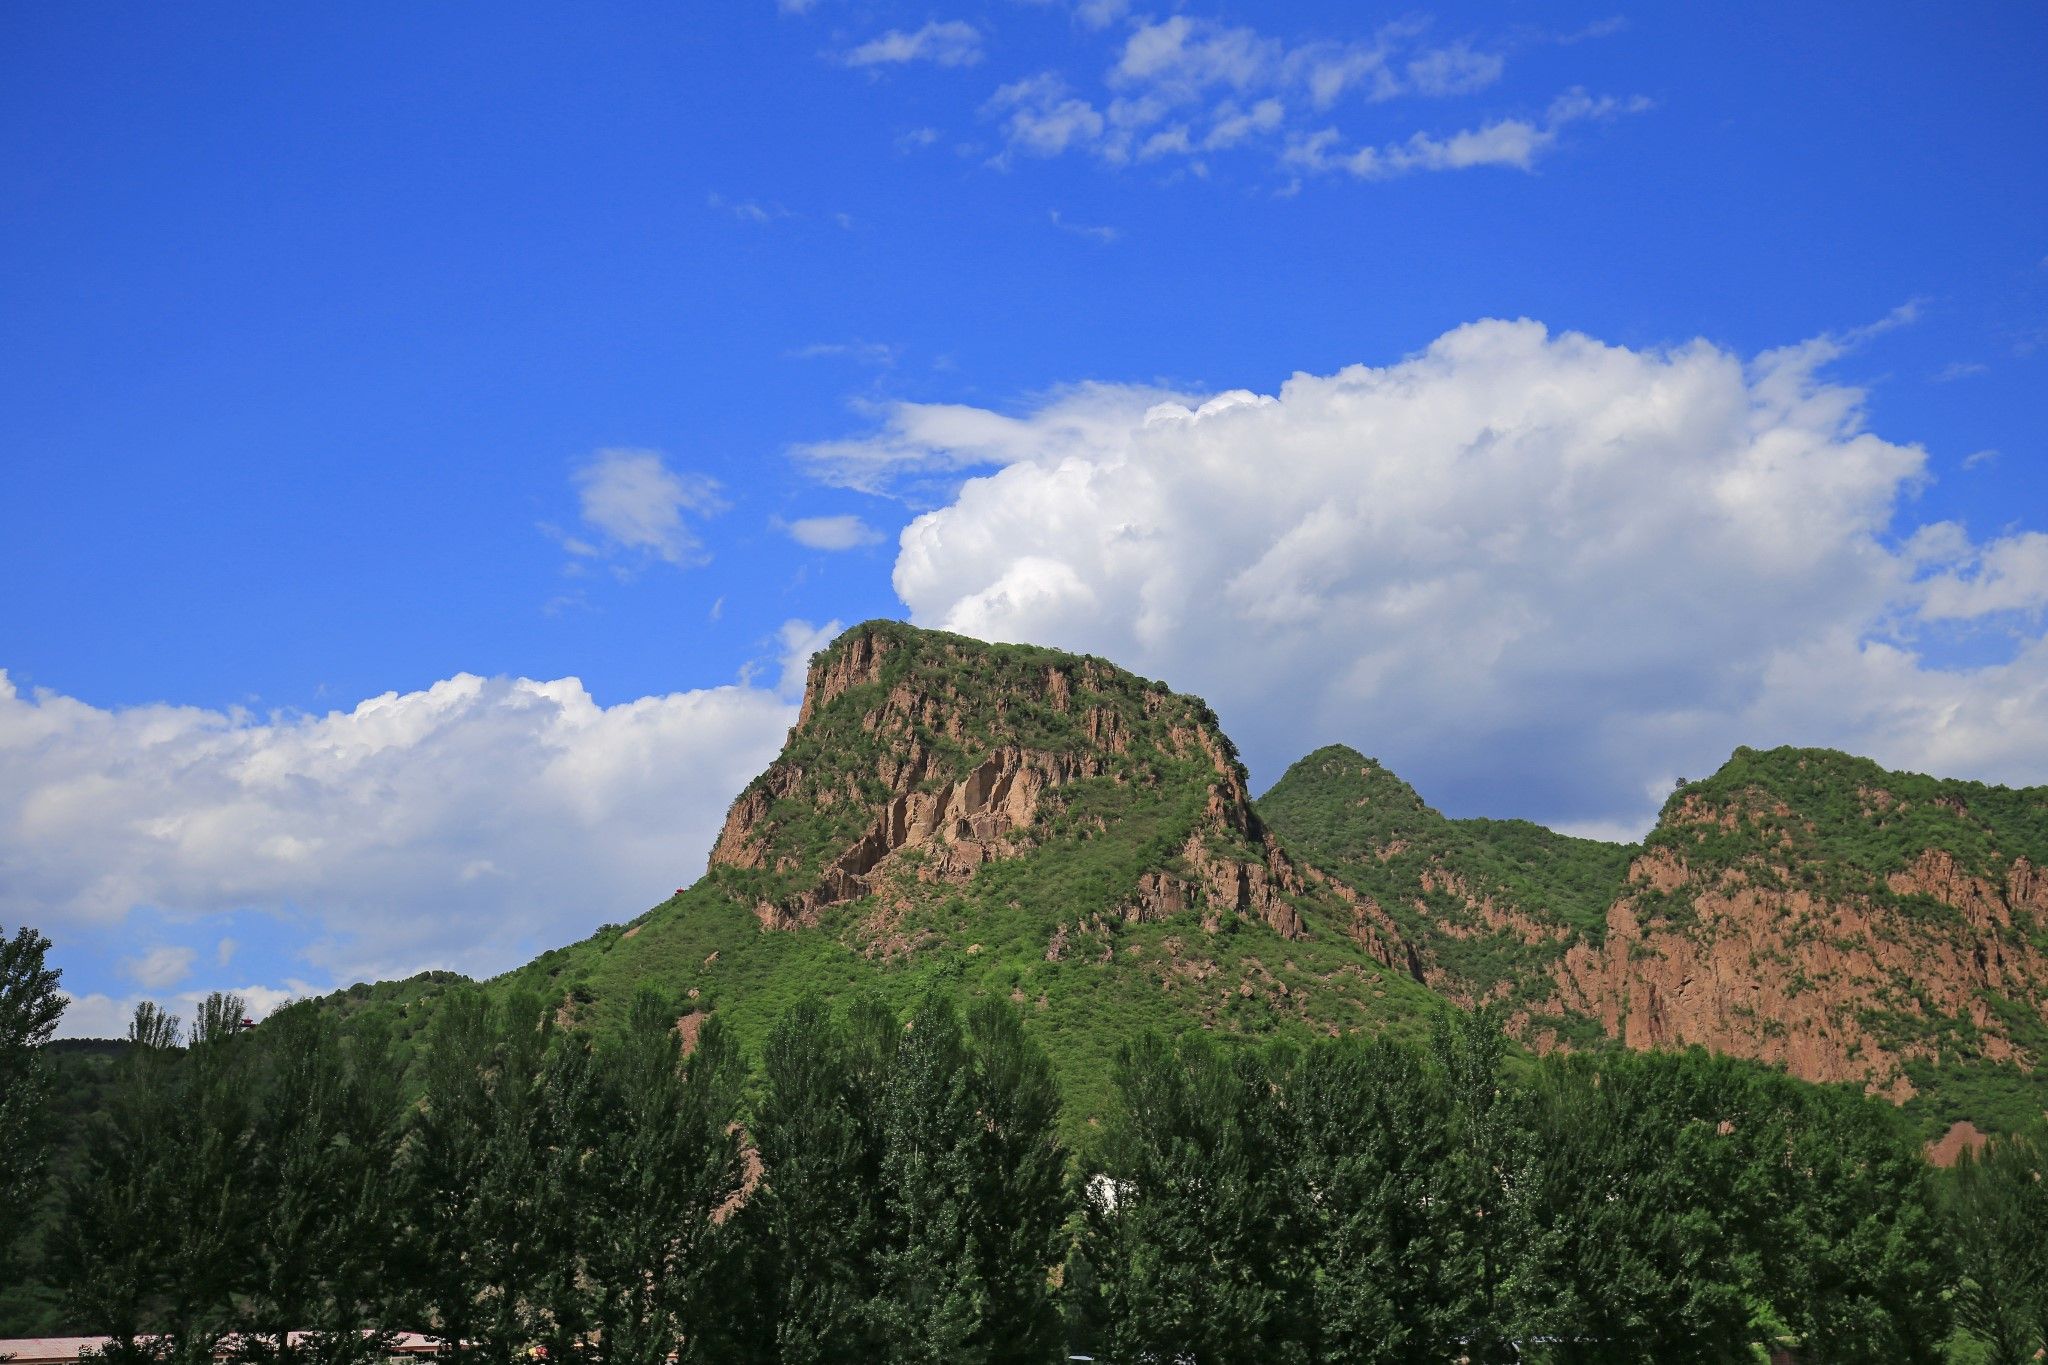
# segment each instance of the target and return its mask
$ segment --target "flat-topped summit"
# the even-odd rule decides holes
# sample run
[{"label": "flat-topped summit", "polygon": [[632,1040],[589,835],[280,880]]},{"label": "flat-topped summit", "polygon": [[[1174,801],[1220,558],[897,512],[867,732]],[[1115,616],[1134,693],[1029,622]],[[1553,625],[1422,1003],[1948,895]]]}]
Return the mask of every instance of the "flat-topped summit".
[{"label": "flat-topped summit", "polygon": [[[999,645],[883,620],[856,626],[812,659],[799,718],[780,757],[735,800],[709,861],[752,892],[763,927],[813,926],[828,907],[880,896],[886,907],[908,883],[962,885],[988,863],[1024,856],[1105,784],[1179,813],[1187,829],[1173,856],[1147,872],[1119,910],[1134,921],[1198,908],[1207,917],[1247,914],[1289,938],[1306,933],[1290,897],[1303,893],[1303,875],[1265,830],[1252,808],[1242,764],[1206,704],[1094,658],[1033,647]],[[1091,818],[1097,834],[1108,828],[1100,813]]]}]

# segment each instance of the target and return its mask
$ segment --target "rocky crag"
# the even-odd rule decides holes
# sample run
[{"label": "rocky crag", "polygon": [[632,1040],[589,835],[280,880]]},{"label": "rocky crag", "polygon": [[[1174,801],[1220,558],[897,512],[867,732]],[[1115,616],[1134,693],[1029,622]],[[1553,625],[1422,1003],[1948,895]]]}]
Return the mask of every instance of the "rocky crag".
[{"label": "rocky crag", "polygon": [[1739,751],[1712,779],[1681,785],[1640,847],[1571,838],[1520,820],[1447,820],[1384,766],[1341,746],[1310,754],[1255,804],[1233,747],[1204,703],[1093,658],[873,622],[853,629],[812,661],[800,715],[779,758],[735,799],[699,883],[633,920],[542,956],[502,981],[553,995],[564,1020],[604,1024],[647,979],[682,993],[693,1018],[719,1012],[748,1042],[799,996],[874,991],[902,1007],[926,988],[1017,1001],[1052,1054],[1080,1123],[1100,1105],[1115,1047],[1139,1029],[1305,1037],[1357,1030],[1421,1034],[1445,1005],[1497,1004],[1532,1049],[1706,1045],[1817,1081],[1856,1083],[1908,1105],[1934,1133],[1956,1119],[1999,1130],[2048,1105],[2048,790],[2012,790],[1899,774],[1826,750]]},{"label": "rocky crag", "polygon": [[1933,1126],[1964,1119],[2006,1127],[2048,1103],[2048,789],[2015,790],[1888,772],[1867,761],[1824,750],[1739,751],[1713,778],[1680,786],[1642,847],[1596,844],[1510,821],[1447,821],[1374,761],[1340,747],[1304,758],[1259,805],[1288,843],[1386,910],[1415,954],[1418,978],[1460,1003],[1503,1002],[1513,1030],[1533,1047],[1704,1047],[1780,1066],[1805,1080],[1854,1083],[1913,1107]]},{"label": "rocky crag", "polygon": [[799,718],[779,758],[734,800],[700,883],[635,920],[541,957],[509,979],[560,996],[567,1018],[602,1022],[647,977],[681,987],[695,1011],[722,1010],[744,1038],[755,1037],[799,994],[871,990],[901,1001],[934,984],[965,995],[1000,994],[1024,1006],[1085,1115],[1104,1086],[1115,1047],[1139,1028],[1308,1036],[1364,1028],[1420,1033],[1440,1001],[1416,979],[1406,940],[1375,902],[1296,857],[1259,817],[1235,750],[1204,703],[1092,658],[1025,646],[998,646],[885,621],[856,627],[812,660]]}]

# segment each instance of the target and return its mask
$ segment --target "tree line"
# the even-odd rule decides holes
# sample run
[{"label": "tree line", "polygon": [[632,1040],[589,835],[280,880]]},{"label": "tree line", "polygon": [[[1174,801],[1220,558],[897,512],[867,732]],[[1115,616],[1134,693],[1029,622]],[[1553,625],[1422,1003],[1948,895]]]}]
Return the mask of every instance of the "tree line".
[{"label": "tree line", "polygon": [[[461,988],[442,996],[411,1068],[399,1066],[383,1019],[298,1003],[247,1032],[235,997],[210,997],[188,1028],[151,1004],[137,1009],[112,1102],[88,1135],[42,1253],[65,1291],[74,1330],[109,1336],[108,1360],[357,1365],[380,1357],[392,1328],[425,1330],[459,1360],[504,1365],[533,1351],[600,1362],[1046,1362],[1074,1352],[1114,1361],[1733,1361],[1780,1341],[1811,1362],[1933,1361],[1958,1324],[2000,1365],[2030,1359],[2048,1331],[2048,1188],[2041,1135],[2003,1137],[1947,1174],[1929,1168],[1887,1104],[1696,1052],[1511,1059],[1493,1017],[1445,1013],[1425,1047],[1380,1037],[1252,1048],[1192,1037],[1131,1039],[1116,1062],[1116,1103],[1068,1149],[1052,1069],[1008,1003],[927,997],[904,1019],[872,999],[797,1005],[776,1025],[751,1069],[716,1016],[681,1028],[676,1003],[645,989],[615,1034],[564,1028],[544,1001]],[[54,983],[33,940],[0,941],[1,1228],[14,1228],[36,1187],[35,1046],[54,1026]]]}]

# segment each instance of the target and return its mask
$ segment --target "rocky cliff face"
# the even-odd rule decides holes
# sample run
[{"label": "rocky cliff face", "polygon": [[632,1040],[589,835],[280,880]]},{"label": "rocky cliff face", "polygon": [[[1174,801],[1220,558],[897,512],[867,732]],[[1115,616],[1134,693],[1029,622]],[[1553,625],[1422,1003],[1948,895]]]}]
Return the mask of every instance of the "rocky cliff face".
[{"label": "rocky cliff face", "polygon": [[1194,913],[1212,934],[1229,918],[1257,919],[1287,939],[1308,933],[1296,902],[1310,890],[1304,876],[1255,815],[1234,750],[1202,703],[1140,680],[1099,660],[1028,649],[1003,649],[881,621],[853,629],[811,664],[799,720],[784,755],[735,801],[711,855],[711,867],[761,874],[755,914],[767,929],[815,926],[832,907],[870,900],[885,915],[908,885],[959,886],[991,863],[1024,856],[1041,843],[1078,784],[1105,783],[1143,793],[1151,803],[1186,806],[1185,833],[1130,889],[1117,911],[1127,923],[1145,923]]},{"label": "rocky cliff face", "polygon": [[1593,844],[1513,822],[1446,820],[1374,761],[1338,747],[1302,759],[1259,805],[1281,836],[1394,919],[1418,980],[1459,1003],[1503,1002],[1511,1029],[1535,1048],[1598,1046],[1610,1039],[1638,1049],[1696,1045],[1780,1066],[1808,1081],[1857,1083],[1943,1119],[1973,1117],[2002,1126],[2048,1102],[2048,789],[2011,790],[1888,772],[1864,760],[1822,750],[1739,751],[1716,776],[1675,792],[1643,848]]},{"label": "rocky cliff face", "polygon": [[2048,793],[2009,791],[1888,773],[1836,753],[1782,750],[1769,754],[1740,753],[1718,777],[1674,798],[1610,911],[1603,943],[1577,943],[1555,969],[1557,1011],[1590,1015],[1630,1047],[1702,1046],[1778,1064],[1806,1080],[1858,1082],[1899,1102],[1987,1066],[2029,1076],[2048,1064],[2048,887],[2035,859],[2048,829]]}]

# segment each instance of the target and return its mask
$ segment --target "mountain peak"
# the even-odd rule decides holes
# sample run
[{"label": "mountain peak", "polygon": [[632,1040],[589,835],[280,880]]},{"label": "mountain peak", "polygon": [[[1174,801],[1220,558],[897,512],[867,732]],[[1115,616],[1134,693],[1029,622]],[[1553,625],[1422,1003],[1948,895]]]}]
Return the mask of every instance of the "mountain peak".
[{"label": "mountain peak", "polygon": [[884,917],[915,885],[961,885],[987,864],[1018,857],[1042,843],[1057,823],[1084,820],[1090,792],[1105,785],[1141,792],[1177,810],[1187,832],[1134,887],[1122,913],[1138,920],[1200,907],[1209,920],[1235,914],[1261,920],[1287,937],[1306,932],[1289,897],[1302,892],[1302,875],[1266,834],[1251,805],[1243,765],[1206,704],[1093,657],[1038,647],[990,643],[887,620],[856,625],[812,659],[800,715],[781,756],[735,800],[709,861],[753,901],[764,928],[813,926],[828,908],[874,897]]}]

